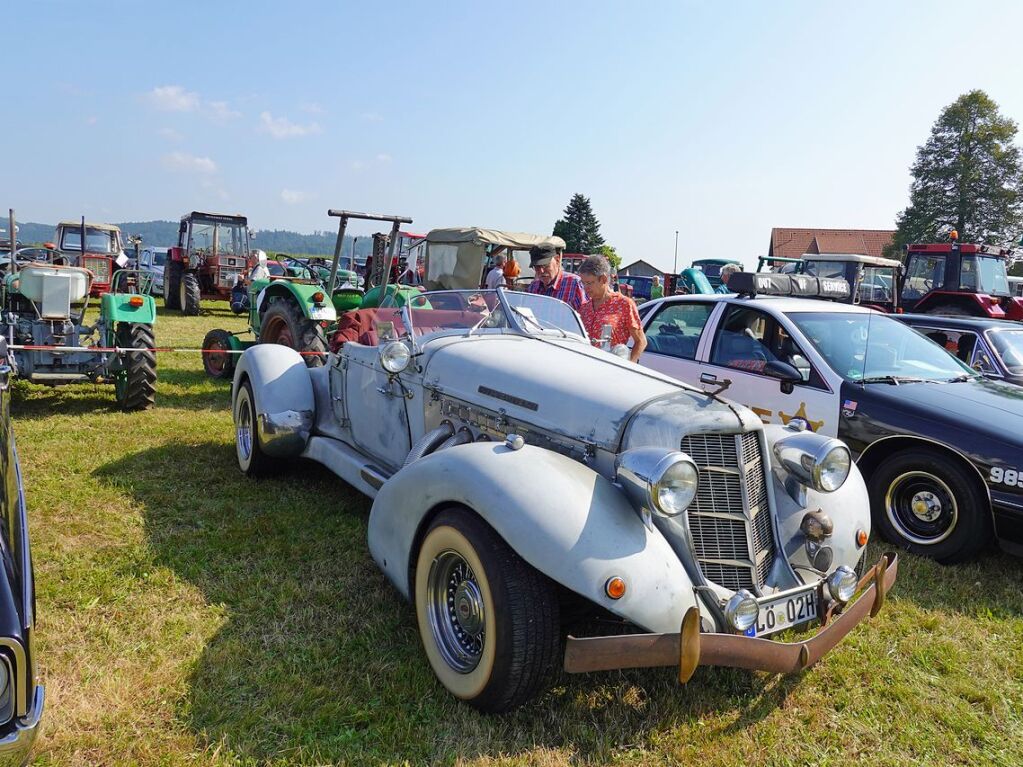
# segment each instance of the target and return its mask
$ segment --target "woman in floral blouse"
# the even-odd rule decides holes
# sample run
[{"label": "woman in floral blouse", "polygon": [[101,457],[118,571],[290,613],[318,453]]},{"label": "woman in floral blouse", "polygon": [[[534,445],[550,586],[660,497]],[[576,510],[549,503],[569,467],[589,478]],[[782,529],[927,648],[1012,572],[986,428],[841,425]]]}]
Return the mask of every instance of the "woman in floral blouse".
[{"label": "woman in floral blouse", "polygon": [[625,344],[631,339],[633,343],[630,355],[631,362],[637,362],[647,344],[635,303],[632,299],[612,290],[610,286],[610,264],[603,255],[594,255],[589,257],[579,266],[578,273],[589,301],[581,306],[579,313],[591,341],[599,344],[602,340],[602,330],[605,325],[611,325],[610,346]]}]

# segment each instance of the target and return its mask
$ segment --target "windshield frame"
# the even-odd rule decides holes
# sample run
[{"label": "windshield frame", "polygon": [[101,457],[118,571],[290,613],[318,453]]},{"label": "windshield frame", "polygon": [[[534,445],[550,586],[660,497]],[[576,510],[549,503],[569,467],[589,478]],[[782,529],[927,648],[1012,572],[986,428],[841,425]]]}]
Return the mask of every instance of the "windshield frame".
[{"label": "windshield frame", "polygon": [[[876,311],[865,312],[798,312],[786,313],[790,322],[830,369],[845,382],[856,385],[863,385],[884,378],[893,382],[901,378],[933,383],[947,383],[965,376],[972,379],[982,377],[979,373],[922,333],[916,328]],[[875,374],[868,370],[870,342],[872,335],[871,326],[876,323],[894,323],[886,327],[897,328],[896,333],[908,332],[946,356],[937,358],[949,362],[948,376],[928,378],[919,375],[920,371],[902,370],[894,374]],[[866,324],[866,337],[863,341],[863,349],[858,378],[846,371],[836,362],[836,349],[823,349],[822,344],[815,340],[800,318],[814,319],[827,318],[836,322],[862,319]],[[898,360],[900,369],[904,367],[905,360]],[[927,360],[919,360],[926,365]],[[875,353],[880,349],[875,346]]]},{"label": "windshield frame", "polygon": [[[577,312],[568,304],[553,297],[519,291],[507,291],[503,286],[494,290],[484,289],[453,289],[425,291],[414,297],[402,306],[403,320],[410,338],[414,340],[436,333],[455,333],[467,337],[482,333],[504,333],[509,331],[532,337],[551,337],[577,340],[589,344],[588,336]],[[481,312],[480,322],[472,327],[454,327],[437,330],[416,336],[412,302],[443,295],[488,296],[495,297],[503,315],[503,323],[500,327],[487,328],[481,326],[494,309],[484,316]],[[532,320],[521,312],[521,306],[510,300],[511,296],[528,296],[529,300],[541,303],[554,302],[561,304],[574,320],[579,330],[568,330],[556,325],[549,327],[534,324]],[[539,324],[545,321],[537,317]]]},{"label": "windshield frame", "polygon": [[1023,377],[1023,366],[1011,366],[1007,363],[1001,350],[993,339],[997,336],[1002,334],[1011,335],[1018,335],[1023,337],[1023,325],[1019,329],[1002,327],[996,328],[990,328],[983,332],[983,336],[989,348],[998,361],[999,366],[1006,375],[1012,377]]}]

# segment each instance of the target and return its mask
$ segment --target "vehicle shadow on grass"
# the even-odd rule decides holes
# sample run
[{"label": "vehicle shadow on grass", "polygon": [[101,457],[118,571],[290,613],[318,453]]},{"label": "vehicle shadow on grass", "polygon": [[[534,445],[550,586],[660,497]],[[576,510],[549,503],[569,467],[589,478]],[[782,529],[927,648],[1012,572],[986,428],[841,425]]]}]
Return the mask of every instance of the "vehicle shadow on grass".
[{"label": "vehicle shadow on grass", "polygon": [[320,466],[302,462],[277,478],[254,481],[240,475],[231,449],[220,442],[194,445],[163,445],[102,465],[95,476],[132,496],[143,509],[145,531],[156,563],[200,590],[212,613],[220,607],[222,623],[191,666],[185,699],[180,702],[180,716],[203,748],[223,749],[243,759],[263,760],[288,756],[303,762],[445,762],[460,758],[533,754],[539,749],[564,750],[578,759],[604,761],[618,751],[668,735],[677,728],[697,727],[703,718],[725,714],[733,727],[744,728],[772,714],[801,682],[801,677],[781,679],[726,669],[700,669],[687,687],[678,686],[673,668],[555,677],[551,691],[527,706],[503,716],[485,716],[457,702],[438,684],[422,652],[413,612],[382,574],[367,552],[366,529],[370,502]]},{"label": "vehicle shadow on grass", "polygon": [[[113,384],[76,383],[64,386],[49,386],[17,380],[12,386],[12,413],[15,418],[29,420],[49,417],[55,414],[68,415],[89,415],[123,412],[117,402]],[[230,409],[230,382],[210,379],[202,370],[158,369],[156,401],[153,410],[161,408],[208,409]]]}]

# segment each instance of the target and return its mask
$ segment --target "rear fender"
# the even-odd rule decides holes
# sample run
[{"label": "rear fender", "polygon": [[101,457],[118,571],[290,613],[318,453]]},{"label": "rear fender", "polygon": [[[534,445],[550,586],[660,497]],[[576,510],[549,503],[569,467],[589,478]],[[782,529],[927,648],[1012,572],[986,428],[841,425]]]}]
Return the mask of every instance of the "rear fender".
[{"label": "rear fender", "polygon": [[[151,325],[155,323],[156,317],[156,304],[152,296],[144,294],[112,293],[104,293],[101,297],[101,318],[111,327],[118,322],[125,322]],[[142,299],[141,305],[131,306],[131,299]]]},{"label": "rear fender", "polygon": [[[297,283],[285,280],[274,280],[266,287],[262,307],[268,306],[271,298],[291,299],[300,307],[305,318],[315,321],[335,322],[337,318],[337,313],[329,298],[325,296],[325,291],[321,285]],[[313,296],[318,293],[324,296],[324,300],[319,302],[313,301]]]},{"label": "rear fender", "polygon": [[[529,565],[579,595],[649,631],[678,631],[685,610],[697,604],[693,586],[678,558],[660,532],[645,526],[620,489],[585,465],[554,452],[527,445],[515,451],[501,443],[479,442],[441,450],[406,466],[385,483],[374,499],[368,531],[370,554],[404,597],[411,598],[410,580],[421,536],[434,513],[453,504],[466,507],[484,519]],[[626,596],[614,601],[604,593],[604,584],[614,575],[626,580]]]},{"label": "rear fender", "polygon": [[256,413],[259,443],[266,453],[278,457],[295,457],[306,448],[315,417],[315,398],[307,366],[301,356],[291,348],[275,344],[258,344],[247,349],[240,357],[235,372],[232,387],[232,413],[242,384],[247,381],[252,391]]}]

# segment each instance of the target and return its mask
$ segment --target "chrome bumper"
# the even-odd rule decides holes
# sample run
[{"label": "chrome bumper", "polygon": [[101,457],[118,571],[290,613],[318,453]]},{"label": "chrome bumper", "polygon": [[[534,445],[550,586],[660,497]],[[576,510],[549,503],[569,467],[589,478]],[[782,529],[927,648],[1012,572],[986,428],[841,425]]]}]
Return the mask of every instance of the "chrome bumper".
[{"label": "chrome bumper", "polygon": [[839,643],[854,627],[868,616],[877,615],[896,579],[898,562],[895,553],[887,553],[860,581],[860,596],[841,611],[830,609],[823,617],[821,630],[811,638],[797,643],[784,643],[767,639],[728,634],[701,633],[699,609],[691,606],[683,618],[680,633],[650,634],[587,638],[568,637],[563,666],[568,673],[576,673],[641,667],[678,666],[680,682],[687,683],[698,666],[722,666],[781,673],[796,673],[814,664]]},{"label": "chrome bumper", "polygon": [[36,685],[33,696],[31,707],[26,715],[14,721],[15,730],[0,740],[0,767],[21,767],[27,760],[37,734],[44,707],[44,689],[42,685]]}]

